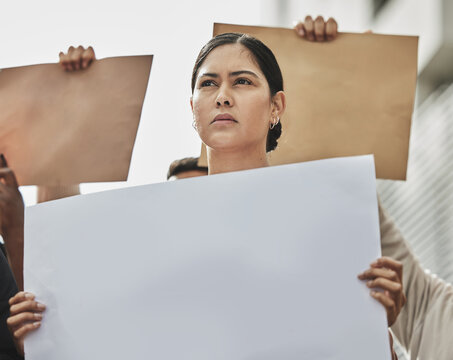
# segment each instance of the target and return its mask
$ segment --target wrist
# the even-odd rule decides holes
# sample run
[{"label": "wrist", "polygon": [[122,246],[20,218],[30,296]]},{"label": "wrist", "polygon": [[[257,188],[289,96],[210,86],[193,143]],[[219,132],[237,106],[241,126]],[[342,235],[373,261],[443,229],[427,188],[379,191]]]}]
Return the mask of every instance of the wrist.
[{"label": "wrist", "polygon": [[19,242],[23,243],[24,233],[24,226],[22,222],[22,224],[14,225],[15,226],[10,226],[2,232],[2,236],[6,246],[8,242],[9,243],[14,242],[14,243]]},{"label": "wrist", "polygon": [[3,238],[7,254],[9,259],[13,261],[17,258],[21,258],[23,253],[24,237],[24,230],[22,225],[21,227],[9,228],[8,231],[4,232],[2,236]]}]

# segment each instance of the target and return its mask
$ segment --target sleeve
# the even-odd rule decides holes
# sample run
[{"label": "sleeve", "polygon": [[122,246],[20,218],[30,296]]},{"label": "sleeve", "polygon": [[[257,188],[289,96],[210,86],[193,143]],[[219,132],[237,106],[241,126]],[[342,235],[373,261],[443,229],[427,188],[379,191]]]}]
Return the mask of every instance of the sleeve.
[{"label": "sleeve", "polygon": [[20,355],[17,355],[13,341],[6,324],[6,320],[9,315],[9,306],[8,302],[10,297],[14,296],[18,290],[12,273],[6,258],[2,252],[0,252],[0,360],[7,359],[21,359]]},{"label": "sleeve", "polygon": [[379,212],[382,254],[400,261],[403,265],[403,286],[407,301],[392,329],[399,342],[410,352],[412,359],[453,359],[453,346],[451,334],[453,333],[453,287],[435,276],[424,270],[408,244],[380,204],[379,205]]}]

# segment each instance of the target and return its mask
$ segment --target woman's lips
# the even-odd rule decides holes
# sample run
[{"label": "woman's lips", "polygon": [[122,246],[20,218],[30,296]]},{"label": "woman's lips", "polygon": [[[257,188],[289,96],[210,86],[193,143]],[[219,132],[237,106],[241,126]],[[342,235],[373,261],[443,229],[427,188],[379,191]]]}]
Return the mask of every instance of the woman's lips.
[{"label": "woman's lips", "polygon": [[211,123],[228,123],[233,122],[237,123],[237,122],[232,115],[228,114],[224,113],[226,114],[220,114],[215,117]]}]

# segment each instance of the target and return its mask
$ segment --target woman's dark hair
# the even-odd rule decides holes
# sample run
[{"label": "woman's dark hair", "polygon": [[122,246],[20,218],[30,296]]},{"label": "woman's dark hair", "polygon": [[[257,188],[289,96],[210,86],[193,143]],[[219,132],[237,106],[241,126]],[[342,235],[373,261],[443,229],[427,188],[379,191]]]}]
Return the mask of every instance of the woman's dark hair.
[{"label": "woman's dark hair", "polygon": [[208,175],[208,167],[200,166],[198,164],[199,157],[189,157],[184,159],[174,160],[170,165],[167,174],[167,180],[169,180],[172,176],[176,176],[182,173],[190,171],[197,171],[204,172]]},{"label": "woman's dark hair", "polygon": [[[193,69],[191,86],[193,94],[199,69],[211,51],[220,46],[228,44],[234,44],[238,43],[246,47],[253,55],[254,59],[265,76],[270,90],[271,96],[273,96],[279,91],[283,91],[283,79],[281,71],[277,61],[271,50],[263,43],[259,40],[249,35],[240,33],[227,33],[218,35],[210,40],[201,50],[197,58]],[[273,129],[269,129],[267,137],[266,152],[274,150],[277,146],[277,141],[281,134],[282,130],[281,121]]]}]

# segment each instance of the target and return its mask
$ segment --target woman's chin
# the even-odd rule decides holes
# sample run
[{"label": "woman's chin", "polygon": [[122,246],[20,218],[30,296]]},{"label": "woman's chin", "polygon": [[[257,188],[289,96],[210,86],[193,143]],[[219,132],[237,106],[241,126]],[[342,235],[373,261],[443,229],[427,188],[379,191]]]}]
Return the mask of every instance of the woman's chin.
[{"label": "woman's chin", "polygon": [[239,142],[237,136],[233,136],[230,134],[215,134],[214,136],[210,136],[209,138],[205,140],[203,139],[204,144],[211,149],[215,151],[229,152],[238,149],[244,143]]}]

